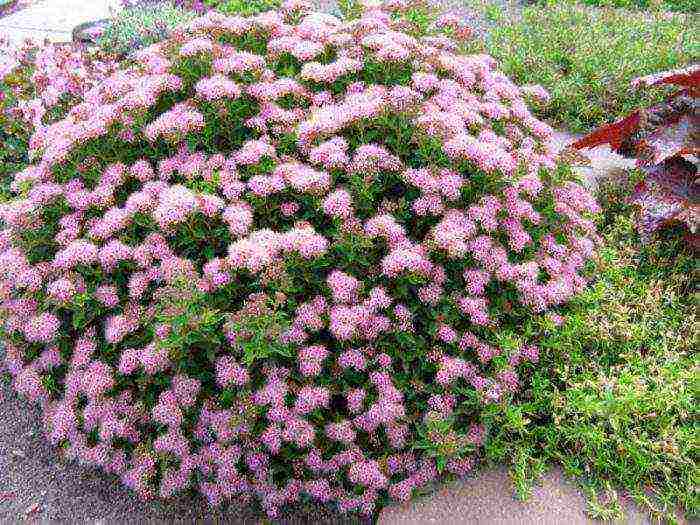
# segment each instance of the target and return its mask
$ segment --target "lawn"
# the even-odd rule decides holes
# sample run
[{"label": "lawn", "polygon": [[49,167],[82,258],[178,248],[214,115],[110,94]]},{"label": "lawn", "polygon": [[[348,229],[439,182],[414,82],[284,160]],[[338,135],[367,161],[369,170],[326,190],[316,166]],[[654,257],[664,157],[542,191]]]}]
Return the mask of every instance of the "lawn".
[{"label": "lawn", "polygon": [[629,84],[632,79],[656,72],[683,67],[700,59],[700,46],[697,14],[672,13],[663,11],[645,11],[611,8],[594,8],[581,4],[564,1],[544,5],[536,4],[525,7],[521,12],[496,8],[492,5],[483,10],[493,25],[489,39],[474,42],[470,49],[486,52],[496,58],[507,75],[522,84],[541,84],[550,92],[552,101],[537,114],[557,126],[563,126],[574,132],[585,132],[604,123],[618,119],[639,107],[659,101],[666,92],[660,89],[642,93],[631,90]]}]

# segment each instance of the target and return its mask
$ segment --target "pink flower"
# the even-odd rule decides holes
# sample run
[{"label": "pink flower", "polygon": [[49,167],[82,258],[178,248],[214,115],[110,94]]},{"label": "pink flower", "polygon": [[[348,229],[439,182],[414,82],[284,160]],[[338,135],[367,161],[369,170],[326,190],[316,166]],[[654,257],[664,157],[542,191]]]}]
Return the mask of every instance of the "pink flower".
[{"label": "pink flower", "polygon": [[360,371],[366,369],[366,361],[364,355],[358,350],[354,349],[350,349],[343,352],[338,358],[338,365],[342,368],[350,368],[352,367]]},{"label": "pink flower", "polygon": [[124,315],[115,315],[108,318],[105,327],[105,338],[108,343],[112,343],[114,344],[120,342],[124,337],[138,328],[138,321]]},{"label": "pink flower", "polygon": [[204,126],[204,119],[203,115],[186,103],[175,104],[172,109],[164,113],[148,125],[144,130],[144,134],[149,141],[155,141],[158,137],[170,138],[174,138],[193,132],[201,130]]},{"label": "pink flower", "polygon": [[295,406],[295,411],[300,414],[305,414],[314,410],[317,408],[327,406],[330,400],[330,395],[328,390],[323,387],[316,387],[306,386],[299,391]]},{"label": "pink flower", "polygon": [[69,279],[61,278],[51,283],[47,288],[47,291],[50,297],[51,297],[60,303],[68,303],[76,293],[76,287]]},{"label": "pink flower", "polygon": [[347,218],[351,217],[353,213],[351,195],[345,190],[339,189],[327,196],[323,202],[323,211],[329,216],[337,218]]},{"label": "pink flower", "polygon": [[97,260],[98,250],[95,245],[86,241],[78,240],[72,242],[62,250],[57,253],[54,260],[54,264],[57,268],[64,269],[71,269],[78,265],[89,265]]},{"label": "pink flower", "polygon": [[39,343],[49,343],[57,336],[60,325],[59,319],[53,314],[46,312],[34,316],[27,320],[23,328],[23,334],[28,342]]},{"label": "pink flower", "polygon": [[230,385],[241,386],[248,382],[249,378],[248,371],[243,367],[231,356],[222,356],[216,360],[216,376],[217,384],[223,388],[227,387]]},{"label": "pink flower", "polygon": [[114,381],[112,369],[106,364],[99,361],[92,361],[88,366],[86,373],[83,378],[82,389],[88,398],[93,399],[104,394],[114,386]]},{"label": "pink flower", "polygon": [[193,213],[197,208],[197,201],[194,194],[188,189],[180,185],[176,185],[168,188],[160,193],[158,205],[153,212],[154,219],[158,222],[161,227],[166,228],[177,223],[183,222],[189,214]]},{"label": "pink flower", "polygon": [[345,273],[335,270],[328,277],[326,281],[332,292],[333,300],[337,303],[354,303],[357,299],[357,294],[360,283],[357,279]]},{"label": "pink flower", "polygon": [[164,391],[159,397],[158,403],[154,407],[152,410],[152,414],[155,421],[170,427],[175,427],[179,426],[182,420],[182,412],[179,406],[179,400],[175,393],[171,391]]},{"label": "pink flower", "polygon": [[253,212],[252,208],[248,203],[242,202],[234,202],[225,209],[222,214],[222,219],[227,223],[232,234],[238,237],[243,236],[247,234],[253,222]]},{"label": "pink flower", "polygon": [[202,79],[195,85],[195,91],[200,98],[208,101],[212,101],[226,98],[231,99],[238,98],[241,94],[241,90],[237,83],[233,82],[223,75],[215,75],[211,77]]},{"label": "pink flower", "polygon": [[382,472],[377,461],[361,461],[350,466],[348,473],[348,477],[351,482],[368,488],[379,489],[386,487],[388,483],[387,477]]},{"label": "pink flower", "polygon": [[350,161],[347,155],[348,143],[343,137],[334,137],[310,150],[309,154],[309,158],[312,163],[321,165],[326,169],[339,168],[344,166]]},{"label": "pink flower", "polygon": [[318,345],[302,347],[298,352],[299,366],[299,370],[302,375],[307,376],[315,376],[321,373],[322,364],[328,355],[328,351],[324,346]]}]

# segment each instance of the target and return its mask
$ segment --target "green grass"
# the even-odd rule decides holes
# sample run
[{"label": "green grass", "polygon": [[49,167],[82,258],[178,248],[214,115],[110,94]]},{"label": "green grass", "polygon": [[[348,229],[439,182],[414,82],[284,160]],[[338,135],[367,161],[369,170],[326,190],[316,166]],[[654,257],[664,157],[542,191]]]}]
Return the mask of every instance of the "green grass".
[{"label": "green grass", "polygon": [[[493,434],[485,452],[490,460],[510,463],[519,493],[524,497],[539,474],[552,464],[561,465],[566,473],[580,480],[589,494],[591,516],[606,519],[619,517],[620,509],[615,493],[622,489],[659,518],[672,521],[670,513],[679,506],[690,518],[699,516],[700,499],[695,489],[700,478],[698,466],[698,371],[696,307],[697,263],[677,232],[669,232],[664,239],[642,244],[634,229],[632,211],[624,202],[625,193],[604,187],[601,198],[605,209],[600,228],[606,232],[599,259],[591,270],[595,282],[567,310],[565,323],[557,329],[545,322],[534,321],[542,335],[542,362],[532,369],[531,387],[520,395],[520,401],[494,418],[491,424]],[[600,493],[606,493],[607,503],[598,500]]]},{"label": "green grass", "polygon": [[252,16],[269,10],[278,8],[281,4],[281,0],[205,0],[206,5],[224,13],[231,15]]},{"label": "green grass", "polygon": [[700,12],[700,0],[582,0],[582,3],[590,6],[607,7],[613,7],[630,9],[649,10],[665,10],[681,12],[695,13]]},{"label": "green grass", "polygon": [[124,56],[134,51],[160,41],[167,37],[177,26],[193,19],[195,15],[191,12],[167,3],[151,6],[127,8],[116,14],[99,39],[98,44],[106,52]]},{"label": "green grass", "polygon": [[497,59],[506,74],[520,84],[540,83],[550,91],[552,99],[548,105],[538,110],[538,115],[556,125],[565,125],[575,132],[585,132],[604,123],[613,121],[640,107],[661,100],[664,90],[633,92],[630,88],[630,80],[643,75],[684,66],[700,59],[700,43],[697,36],[698,18],[691,15],[633,11],[609,8],[599,9],[568,2],[527,6],[519,17],[491,11],[487,15],[496,22],[486,42],[476,42],[472,50],[485,51]]}]

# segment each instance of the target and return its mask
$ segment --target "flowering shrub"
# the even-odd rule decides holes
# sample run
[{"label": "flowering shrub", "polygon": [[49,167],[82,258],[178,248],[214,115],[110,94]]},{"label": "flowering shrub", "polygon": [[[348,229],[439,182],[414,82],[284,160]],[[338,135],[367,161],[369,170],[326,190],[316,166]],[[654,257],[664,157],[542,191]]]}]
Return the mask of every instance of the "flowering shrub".
[{"label": "flowering shrub", "polygon": [[449,38],[417,38],[395,30],[393,12],[407,7],[397,2],[364,11],[362,18],[345,23],[332,16],[309,12],[306,3],[292,2],[248,19],[209,12],[163,42],[139,52],[133,64],[88,90],[61,120],[38,128],[29,142],[33,164],[15,175],[11,185],[15,198],[1,208],[0,267],[7,368],[18,391],[43,405],[48,438],[70,457],[113,473],[143,497],[165,497],[195,486],[214,504],[232,497],[255,498],[270,516],[303,497],[337,504],[341,511],[371,512],[390,498],[402,500],[440,475],[466,473],[489,430],[481,424],[481,413],[508,401],[519,385],[518,366],[539,360],[537,342],[517,328],[534,313],[556,308],[586,286],[580,271],[594,248],[596,233],[588,214],[598,211],[593,198],[555,165],[549,127],[531,116],[524,98],[546,96],[539,88],[514,86],[484,55],[459,56]]}]

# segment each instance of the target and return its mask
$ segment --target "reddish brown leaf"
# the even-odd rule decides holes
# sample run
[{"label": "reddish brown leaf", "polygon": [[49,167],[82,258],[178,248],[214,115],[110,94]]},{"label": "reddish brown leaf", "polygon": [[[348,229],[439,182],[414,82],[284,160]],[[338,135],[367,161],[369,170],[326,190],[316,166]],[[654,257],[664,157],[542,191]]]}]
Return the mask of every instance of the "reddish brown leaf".
[{"label": "reddish brown leaf", "polygon": [[697,203],[700,198],[700,186],[696,178],[697,169],[694,164],[680,157],[674,157],[661,164],[645,169],[646,179],[642,185],[647,186],[662,192],[667,193],[672,197],[691,203]]},{"label": "reddish brown leaf", "polygon": [[700,65],[693,65],[686,68],[662,72],[634,79],[630,84],[635,87],[644,86],[653,86],[662,84],[666,84],[682,86],[690,88],[700,88]]},{"label": "reddish brown leaf", "polygon": [[642,235],[646,237],[656,230],[672,222],[680,222],[686,225],[693,236],[697,236],[700,225],[700,186],[697,176],[697,166],[686,159],[686,155],[700,155],[700,116],[698,112],[698,100],[700,96],[700,64],[685,69],[663,72],[636,79],[632,84],[637,87],[667,84],[680,86],[685,88],[669,96],[661,103],[649,108],[639,110],[616,123],[604,126],[571,145],[577,150],[609,143],[612,149],[628,157],[636,157],[638,166],[646,172],[646,178],[635,190],[631,201],[640,207],[640,228]]},{"label": "reddish brown leaf", "polygon": [[643,236],[647,237],[656,230],[672,222],[683,222],[694,235],[697,231],[700,224],[700,186],[696,177],[697,168],[691,163],[680,157],[674,157],[659,165],[646,169],[647,175],[646,180],[637,186],[631,201],[640,207],[640,229]]},{"label": "reddish brown leaf", "polygon": [[605,144],[610,144],[612,150],[618,151],[623,141],[638,129],[641,114],[637,111],[627,117],[617,122],[602,127],[594,131],[588,135],[573,143],[571,147],[577,149],[590,148]]},{"label": "reddish brown leaf", "polygon": [[700,118],[696,115],[685,115],[672,125],[659,127],[656,131],[638,142],[637,149],[639,155],[640,165],[656,165],[672,157],[682,155],[692,155],[700,153]]}]

